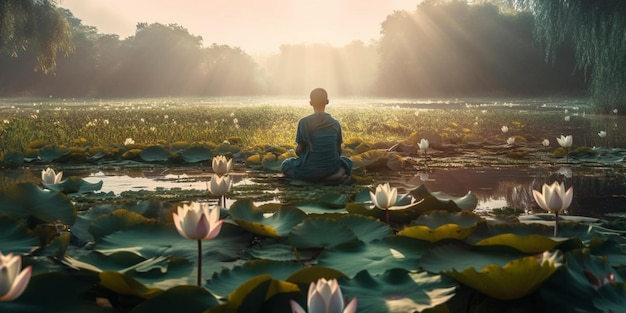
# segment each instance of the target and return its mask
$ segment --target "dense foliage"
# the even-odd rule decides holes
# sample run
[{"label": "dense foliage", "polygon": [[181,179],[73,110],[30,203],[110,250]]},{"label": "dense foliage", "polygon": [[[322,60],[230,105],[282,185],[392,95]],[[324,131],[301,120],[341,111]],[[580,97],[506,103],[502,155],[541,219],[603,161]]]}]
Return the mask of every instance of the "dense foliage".
[{"label": "dense foliage", "polygon": [[536,36],[545,46],[548,58],[554,59],[556,50],[566,41],[570,40],[574,43],[577,66],[588,73],[591,82],[590,91],[596,106],[602,113],[609,113],[616,104],[622,109],[626,108],[626,91],[623,87],[626,82],[626,2],[619,0],[594,1],[582,0],[555,1],[551,0],[515,0],[516,4],[533,12],[535,19],[535,30]]},{"label": "dense foliage", "polygon": [[68,57],[56,58],[58,64],[54,76],[31,72],[37,50],[28,50],[15,59],[6,54],[0,56],[0,84],[0,96],[47,96],[82,97],[212,95],[305,94],[314,86],[324,86],[335,95],[382,95],[418,97],[476,95],[514,95],[579,94],[587,89],[581,73],[572,73],[575,64],[572,49],[563,49],[554,65],[544,62],[542,50],[533,43],[533,20],[530,14],[504,15],[494,5],[469,5],[460,2],[442,3],[426,2],[412,12],[395,12],[381,23],[381,41],[366,43],[357,41],[343,47],[299,44],[282,45],[278,53],[254,59],[239,48],[216,44],[204,45],[212,40],[191,34],[182,26],[139,23],[134,36],[122,39],[115,35],[102,34],[94,27],[83,25],[80,19],[67,10],[61,10],[71,29],[75,52]]}]

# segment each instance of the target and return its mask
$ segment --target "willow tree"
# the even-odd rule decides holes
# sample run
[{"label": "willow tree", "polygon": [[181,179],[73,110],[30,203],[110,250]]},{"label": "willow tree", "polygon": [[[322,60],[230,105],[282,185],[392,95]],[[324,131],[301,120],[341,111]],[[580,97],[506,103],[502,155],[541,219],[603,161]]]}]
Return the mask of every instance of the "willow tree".
[{"label": "willow tree", "polygon": [[545,47],[548,60],[554,60],[557,48],[568,39],[573,43],[576,54],[577,67],[585,72],[590,82],[590,95],[594,105],[600,113],[607,113],[617,109],[620,114],[626,114],[626,0],[510,0],[519,8],[530,10],[535,18],[535,36]]},{"label": "willow tree", "polygon": [[55,70],[58,53],[69,54],[74,49],[70,27],[65,17],[57,8],[54,0],[0,0],[0,53],[6,53],[14,57],[18,57],[22,54],[31,53],[36,56],[36,64],[33,64],[34,69],[47,73]]}]

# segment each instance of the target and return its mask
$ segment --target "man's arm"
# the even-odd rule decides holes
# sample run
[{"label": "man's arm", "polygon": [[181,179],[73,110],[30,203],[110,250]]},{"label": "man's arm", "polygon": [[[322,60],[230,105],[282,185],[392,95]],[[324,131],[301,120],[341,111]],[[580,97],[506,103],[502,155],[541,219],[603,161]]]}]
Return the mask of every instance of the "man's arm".
[{"label": "man's arm", "polygon": [[303,143],[298,143],[295,150],[296,155],[299,156],[304,152],[305,146]]}]

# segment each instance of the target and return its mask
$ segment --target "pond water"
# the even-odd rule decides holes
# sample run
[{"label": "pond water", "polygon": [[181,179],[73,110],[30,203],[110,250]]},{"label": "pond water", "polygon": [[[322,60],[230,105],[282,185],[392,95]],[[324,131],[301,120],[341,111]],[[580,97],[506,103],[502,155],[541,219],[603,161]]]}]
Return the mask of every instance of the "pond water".
[{"label": "pond water", "polygon": [[[567,213],[573,215],[600,217],[607,213],[618,212],[626,212],[626,175],[621,168],[611,167],[577,167],[555,166],[551,168],[539,167],[435,168],[419,172],[400,172],[391,174],[370,185],[355,185],[353,190],[368,188],[373,184],[388,181],[402,192],[416,188],[423,184],[430,192],[439,192],[455,197],[461,197],[470,192],[477,196],[478,202],[475,212],[482,215],[488,215],[501,213],[522,214],[542,211],[536,205],[532,195],[532,189],[540,190],[543,183],[550,183],[557,180],[574,187],[574,200]],[[123,193],[144,191],[153,192],[178,190],[187,191],[195,190],[203,192],[207,190],[206,184],[213,175],[210,169],[199,167],[184,167],[180,168],[159,168],[124,170],[64,170],[64,177],[77,176],[91,183],[104,182],[98,193],[111,193],[119,196]],[[247,171],[243,169],[231,174],[234,182],[233,191],[245,189],[246,197],[264,200],[254,201],[257,205],[270,202],[281,202],[280,194],[277,190],[277,185],[288,188],[280,175],[254,171]],[[3,171],[1,176],[3,185],[24,180],[37,181],[40,170],[20,169]],[[235,200],[230,198],[227,203]]]}]

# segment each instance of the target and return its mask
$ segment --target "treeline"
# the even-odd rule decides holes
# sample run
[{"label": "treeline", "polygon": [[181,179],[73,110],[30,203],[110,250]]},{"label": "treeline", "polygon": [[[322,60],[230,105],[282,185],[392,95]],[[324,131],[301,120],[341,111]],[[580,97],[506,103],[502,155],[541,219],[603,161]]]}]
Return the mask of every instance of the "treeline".
[{"label": "treeline", "polygon": [[469,5],[464,2],[428,1],[418,6],[414,12],[398,11],[390,15],[381,23],[381,39],[367,44],[357,41],[340,48],[326,45],[283,45],[277,54],[255,59],[239,48],[216,44],[204,47],[203,38],[190,34],[183,26],[139,23],[134,36],[122,40],[116,35],[99,34],[97,28],[85,25],[69,11],[63,10],[72,29],[75,51],[66,57],[58,56],[56,72],[48,75],[33,70],[37,55],[25,53],[15,57],[0,54],[0,96],[126,97],[155,96],[292,95],[306,94],[312,87],[323,86],[331,90],[334,96],[460,96],[523,95],[532,96],[554,94],[567,95],[582,94],[587,88],[582,72],[574,72],[575,64],[573,49],[565,47],[559,52],[555,63],[546,62],[542,48],[533,39],[533,17],[528,13],[503,14],[493,5]]}]

